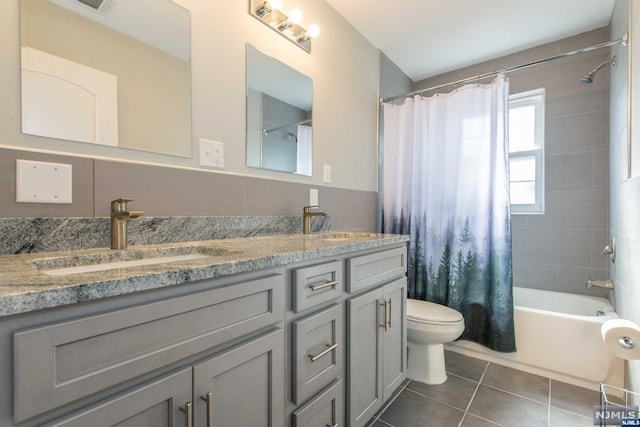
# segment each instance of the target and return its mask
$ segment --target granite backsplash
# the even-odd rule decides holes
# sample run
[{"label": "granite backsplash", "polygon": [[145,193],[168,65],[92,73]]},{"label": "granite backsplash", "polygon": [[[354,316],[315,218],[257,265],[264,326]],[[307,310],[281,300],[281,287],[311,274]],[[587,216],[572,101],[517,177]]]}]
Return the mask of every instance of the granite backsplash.
[{"label": "granite backsplash", "polygon": [[[302,233],[302,216],[200,216],[184,217],[175,216],[171,217],[141,217],[128,222],[128,245],[144,245],[267,235]],[[86,217],[72,218],[52,217],[50,218],[0,218],[0,255],[9,255],[29,253],[109,247],[110,243],[110,219],[106,217]],[[330,216],[312,218],[312,232],[328,231],[332,228]]]}]

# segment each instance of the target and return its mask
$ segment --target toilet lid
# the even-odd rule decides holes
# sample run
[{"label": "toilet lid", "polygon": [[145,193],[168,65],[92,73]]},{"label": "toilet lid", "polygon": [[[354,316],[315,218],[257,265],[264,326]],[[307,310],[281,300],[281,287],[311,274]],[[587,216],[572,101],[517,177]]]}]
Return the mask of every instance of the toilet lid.
[{"label": "toilet lid", "polygon": [[443,305],[431,302],[413,299],[407,299],[407,319],[415,322],[426,323],[454,323],[463,321],[463,317],[461,313],[453,309]]}]

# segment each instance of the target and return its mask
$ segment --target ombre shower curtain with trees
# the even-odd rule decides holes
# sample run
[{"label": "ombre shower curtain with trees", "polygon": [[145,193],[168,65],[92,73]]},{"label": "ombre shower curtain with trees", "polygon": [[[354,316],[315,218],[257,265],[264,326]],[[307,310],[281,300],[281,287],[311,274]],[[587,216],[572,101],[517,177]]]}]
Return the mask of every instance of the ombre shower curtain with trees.
[{"label": "ombre shower curtain with trees", "polygon": [[515,352],[513,309],[508,156],[508,80],[501,74],[490,84],[467,85],[447,94],[408,98],[400,105],[384,103],[382,202],[384,233],[410,234],[408,284],[409,297],[443,304],[462,312],[466,328],[461,339],[474,341],[501,352]]}]

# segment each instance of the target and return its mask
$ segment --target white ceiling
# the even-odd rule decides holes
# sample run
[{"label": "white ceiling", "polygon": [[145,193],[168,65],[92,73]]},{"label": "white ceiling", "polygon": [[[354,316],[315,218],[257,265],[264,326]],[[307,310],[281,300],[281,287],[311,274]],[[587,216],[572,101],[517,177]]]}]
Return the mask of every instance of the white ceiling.
[{"label": "white ceiling", "polygon": [[369,0],[326,0],[366,38],[415,81],[492,59],[608,25],[615,0]]}]

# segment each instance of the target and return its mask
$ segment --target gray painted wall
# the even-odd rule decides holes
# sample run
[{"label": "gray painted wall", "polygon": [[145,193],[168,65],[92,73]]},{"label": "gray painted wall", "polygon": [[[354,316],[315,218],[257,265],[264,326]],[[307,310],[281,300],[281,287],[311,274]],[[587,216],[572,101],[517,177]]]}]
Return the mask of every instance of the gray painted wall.
[{"label": "gray painted wall", "polygon": [[[305,2],[301,7],[304,14],[320,26],[322,34],[314,39],[310,55],[259,21],[248,13],[248,1],[221,1],[175,0],[191,12],[191,38],[192,138],[193,158],[183,158],[138,151],[24,135],[20,131],[20,17],[18,0],[2,0],[0,5],[0,145],[25,150],[37,149],[76,154],[91,158],[102,157],[204,169],[199,166],[197,142],[199,138],[224,142],[225,169],[221,172],[303,184],[323,185],[323,164],[332,165],[331,187],[375,192],[377,188],[377,129],[378,51],[324,0]],[[294,175],[247,167],[245,163],[246,121],[246,43],[308,76],[313,80],[314,157],[313,176]]]},{"label": "gray painted wall", "polygon": [[[606,290],[585,288],[585,284],[588,278],[600,280],[608,278],[607,261],[599,256],[607,242],[608,200],[608,70],[602,70],[591,85],[582,84],[578,79],[609,57],[607,49],[566,58],[509,74],[511,94],[546,87],[545,150],[545,213],[541,215],[512,215],[514,285],[519,286],[575,293],[606,295]],[[609,28],[603,28],[417,82],[415,88],[425,88],[507,67],[526,63],[609,40]]]},{"label": "gray painted wall", "polygon": [[[377,193],[279,181],[236,175],[211,173],[195,170],[92,159],[0,149],[0,182],[4,183],[0,196],[0,217],[109,217],[110,200],[122,197],[131,197],[136,200],[130,205],[132,209],[143,210],[147,216],[213,216],[302,215],[302,207],[308,204],[310,187],[319,189],[320,209],[330,214],[333,230],[372,231],[376,230],[376,215]],[[15,169],[16,159],[37,160],[73,165],[73,204],[15,203]]]},{"label": "gray painted wall", "polygon": [[[620,317],[640,324],[640,283],[638,279],[640,275],[640,198],[640,175],[627,180],[627,112],[629,52],[627,48],[618,48],[615,52],[618,65],[611,73],[609,145],[610,153],[609,194],[610,205],[609,212],[610,238],[616,239],[616,262],[609,264],[610,274],[616,285],[614,290],[616,310]],[[628,31],[629,11],[629,0],[617,0],[611,22],[611,38],[618,38]],[[640,390],[640,361],[628,361],[626,367],[626,387],[636,392]],[[639,127],[640,123],[633,121],[632,126]],[[634,14],[639,14],[635,7]],[[637,66],[638,58],[633,65]],[[635,104],[631,108],[638,108]]]}]

